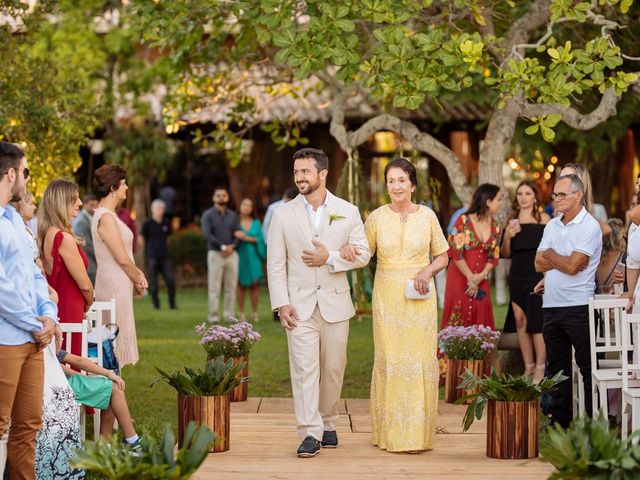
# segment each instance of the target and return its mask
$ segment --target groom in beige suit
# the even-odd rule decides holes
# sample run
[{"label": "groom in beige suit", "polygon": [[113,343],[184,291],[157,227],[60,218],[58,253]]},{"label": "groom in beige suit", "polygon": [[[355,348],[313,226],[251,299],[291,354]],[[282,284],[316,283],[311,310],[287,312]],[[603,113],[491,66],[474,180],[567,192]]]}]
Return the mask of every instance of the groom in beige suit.
[{"label": "groom in beige suit", "polygon": [[346,271],[366,266],[371,256],[358,208],[327,191],[328,158],[321,150],[306,148],[294,153],[294,179],[300,193],[296,198],[275,210],[269,231],[267,252],[268,282],[272,308],[278,311],[281,323],[287,332],[291,380],[298,434],[303,441],[297,451],[299,458],[316,456],[321,447],[336,448],[338,443],[335,427],[346,361],[346,351],[350,319],[355,313]]}]

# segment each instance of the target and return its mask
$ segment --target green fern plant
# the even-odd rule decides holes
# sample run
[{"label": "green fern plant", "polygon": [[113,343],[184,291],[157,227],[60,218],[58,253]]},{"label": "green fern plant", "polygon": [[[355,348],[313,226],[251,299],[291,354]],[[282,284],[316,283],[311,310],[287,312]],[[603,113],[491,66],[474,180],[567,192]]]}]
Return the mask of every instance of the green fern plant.
[{"label": "green fern plant", "polygon": [[475,419],[481,419],[486,404],[488,400],[511,402],[536,400],[546,393],[555,390],[557,385],[568,378],[560,372],[551,378],[545,377],[538,383],[534,383],[531,378],[523,376],[513,376],[509,374],[497,374],[492,367],[490,376],[479,377],[467,369],[462,375],[462,380],[459,387],[466,391],[473,391],[473,393],[464,396],[457,400],[455,404],[462,404],[471,400],[463,418],[463,431],[467,432]]},{"label": "green fern plant", "polygon": [[141,449],[136,451],[113,436],[111,443],[101,440],[97,442],[85,441],[83,450],[75,450],[75,457],[68,461],[74,467],[115,480],[185,480],[191,477],[207,456],[210,446],[215,439],[215,434],[205,426],[199,426],[194,422],[190,422],[185,432],[183,446],[174,457],[175,436],[170,426],[166,425],[163,437],[159,442],[152,437],[144,437],[141,442]]},{"label": "green fern plant", "polygon": [[640,436],[640,432],[635,432],[625,439],[621,439],[617,428],[610,428],[608,420],[602,413],[594,419],[584,416],[576,418],[567,430],[557,425],[549,429],[549,444],[542,451],[543,459],[550,462],[557,470],[549,476],[549,480],[570,479],[614,479],[619,480],[640,478],[640,446],[632,443]]},{"label": "green fern plant", "polygon": [[242,377],[239,374],[246,364],[242,363],[235,366],[233,364],[233,359],[225,360],[224,356],[219,356],[214,359],[208,361],[205,366],[204,370],[197,370],[187,367],[184,368],[184,373],[178,371],[171,373],[167,373],[156,367],[156,370],[160,373],[161,377],[155,380],[151,385],[152,386],[161,381],[165,382],[176,390],[179,394],[189,396],[220,396],[228,394],[239,384],[246,381],[249,377]]}]

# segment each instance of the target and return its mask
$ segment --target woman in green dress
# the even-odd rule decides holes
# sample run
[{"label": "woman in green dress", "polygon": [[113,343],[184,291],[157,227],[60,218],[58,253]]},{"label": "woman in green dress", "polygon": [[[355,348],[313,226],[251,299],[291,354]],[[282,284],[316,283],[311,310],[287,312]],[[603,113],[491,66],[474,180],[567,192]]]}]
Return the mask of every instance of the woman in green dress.
[{"label": "woman in green dress", "polygon": [[251,292],[252,321],[259,321],[258,311],[259,285],[263,278],[262,263],[266,258],[266,249],[260,221],[254,217],[254,202],[250,199],[245,197],[240,204],[239,210],[240,218],[240,230],[236,232],[236,236],[239,240],[237,248],[239,259],[238,289],[237,293],[240,321],[245,321],[244,308],[245,291],[249,288]]}]

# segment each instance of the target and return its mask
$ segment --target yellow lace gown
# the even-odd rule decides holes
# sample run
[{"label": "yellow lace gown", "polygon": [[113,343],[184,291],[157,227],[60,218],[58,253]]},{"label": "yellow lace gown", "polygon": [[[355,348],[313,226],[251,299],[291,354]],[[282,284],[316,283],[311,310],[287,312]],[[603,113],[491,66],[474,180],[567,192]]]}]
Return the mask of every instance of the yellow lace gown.
[{"label": "yellow lace gown", "polygon": [[377,252],[377,266],[373,291],[373,331],[375,351],[371,390],[372,443],[382,449],[393,452],[424,450],[432,449],[436,426],[439,373],[437,359],[437,302],[433,280],[430,286],[433,296],[425,300],[405,300],[404,290],[408,281],[414,279],[418,272],[429,264],[431,258],[448,251],[449,246],[433,211],[422,205],[417,211],[404,217],[394,212],[388,204],[373,211],[365,222],[365,230],[372,253]]}]

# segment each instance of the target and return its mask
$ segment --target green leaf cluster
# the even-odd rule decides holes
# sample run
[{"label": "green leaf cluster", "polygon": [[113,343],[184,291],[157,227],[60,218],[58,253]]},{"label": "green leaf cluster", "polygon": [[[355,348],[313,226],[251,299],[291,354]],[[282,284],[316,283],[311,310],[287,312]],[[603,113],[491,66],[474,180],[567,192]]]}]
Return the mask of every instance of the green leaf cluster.
[{"label": "green leaf cluster", "polygon": [[524,376],[513,376],[509,374],[498,374],[492,367],[490,376],[480,377],[467,369],[463,374],[459,387],[466,391],[473,391],[473,393],[464,396],[454,403],[463,404],[470,401],[463,418],[463,431],[467,431],[475,419],[481,419],[486,403],[490,400],[512,402],[537,400],[543,395],[556,389],[558,384],[568,378],[560,372],[551,378],[545,377],[538,383],[534,383],[532,379]]},{"label": "green leaf cluster", "polygon": [[621,439],[617,428],[611,428],[608,419],[601,413],[598,417],[594,418],[583,416],[576,418],[568,429],[564,429],[557,425],[549,430],[549,443],[542,451],[542,457],[557,469],[549,478],[551,480],[587,478],[592,479],[636,479],[640,477],[640,445],[633,445],[640,435],[640,432],[634,432],[625,439]]},{"label": "green leaf cluster", "polygon": [[208,361],[205,366],[204,370],[197,370],[187,367],[184,368],[184,373],[178,371],[171,373],[167,373],[156,367],[161,376],[152,383],[152,386],[161,381],[165,382],[176,390],[180,395],[193,396],[220,396],[228,394],[239,384],[246,381],[248,377],[242,377],[239,374],[246,364],[242,363],[234,366],[232,357],[225,361],[224,356],[220,356]]},{"label": "green leaf cluster", "polygon": [[107,478],[117,480],[185,480],[191,477],[207,456],[210,446],[215,441],[215,434],[205,426],[199,426],[194,422],[190,422],[185,431],[182,448],[174,456],[175,439],[172,429],[167,425],[164,432],[163,438],[159,441],[151,437],[144,437],[141,441],[141,450],[135,452],[127,445],[121,442],[114,436],[112,442],[108,443],[103,440],[96,442],[90,441],[84,442],[84,448],[75,451],[75,457],[68,461],[74,468],[82,468],[89,472],[101,475]]}]

